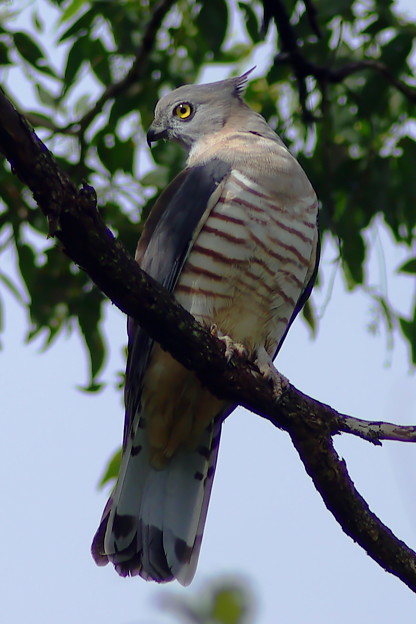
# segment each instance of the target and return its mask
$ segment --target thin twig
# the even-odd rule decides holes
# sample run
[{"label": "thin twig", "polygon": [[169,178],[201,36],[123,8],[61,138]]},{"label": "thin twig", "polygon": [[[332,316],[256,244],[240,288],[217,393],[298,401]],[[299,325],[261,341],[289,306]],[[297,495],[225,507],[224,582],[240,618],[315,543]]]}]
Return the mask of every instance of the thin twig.
[{"label": "thin twig", "polygon": [[[265,15],[273,16],[279,36],[282,51],[279,54],[279,58],[283,55],[290,59],[298,85],[299,97],[304,122],[308,124],[314,121],[314,117],[307,105],[307,97],[308,93],[305,79],[307,75],[303,71],[302,59],[298,45],[295,31],[290,22],[289,16],[286,10],[284,3],[279,0],[268,1],[264,1]],[[277,58],[275,56],[275,63]]]},{"label": "thin twig", "polygon": [[[33,126],[46,128],[50,130],[55,133],[63,133],[63,131],[63,129],[56,125],[52,120],[45,117],[32,112],[25,112],[24,115],[28,122]],[[67,134],[71,134],[73,135],[77,133],[73,130],[66,130],[64,133]]]}]

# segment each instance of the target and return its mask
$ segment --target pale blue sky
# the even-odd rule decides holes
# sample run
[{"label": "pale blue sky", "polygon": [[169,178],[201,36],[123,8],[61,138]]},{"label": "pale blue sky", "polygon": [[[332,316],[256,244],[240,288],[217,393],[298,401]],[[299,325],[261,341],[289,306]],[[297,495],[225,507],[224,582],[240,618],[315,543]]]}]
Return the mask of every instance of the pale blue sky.
[{"label": "pale blue sky", "polygon": [[[184,589],[175,584],[160,586],[138,579],[120,579],[111,567],[97,569],[88,552],[108,492],[98,492],[97,483],[106,461],[121,441],[123,414],[121,395],[112,388],[115,372],[123,368],[122,348],[125,343],[125,318],[114,306],[107,307],[106,331],[112,352],[104,377],[110,384],[100,395],[85,395],[75,388],[87,380],[86,358],[77,336],[60,340],[47,353],[39,354],[40,342],[25,346],[22,339],[27,326],[27,316],[5,292],[6,299],[4,348],[0,355],[1,412],[2,434],[0,441],[1,499],[0,520],[3,536],[0,595],[2,617],[9,624],[134,624],[172,624],[177,621],[157,608],[157,603],[170,595],[195,595],[207,582],[225,575],[239,574],[250,584],[257,600],[256,624],[349,624],[353,622],[360,624],[415,624],[416,598],[400,581],[385,572],[345,535],[322,503],[287,436],[253,414],[238,409],[225,424],[215,482],[197,574],[191,588]],[[295,322],[276,365],[300,389],[344,412],[363,418],[413,424],[416,418],[415,377],[409,374],[409,359],[404,344],[397,338],[393,353],[387,354],[384,336],[372,336],[365,330],[371,318],[368,299],[359,293],[346,295],[339,272],[316,339],[312,343],[303,321]],[[338,452],[346,459],[354,481],[375,512],[410,546],[416,547],[416,446],[387,442],[379,449],[347,435],[336,440]],[[403,310],[415,293],[411,277],[399,277],[393,273],[408,254],[394,247],[380,225],[379,232],[389,272],[389,295]],[[320,309],[328,290],[335,250],[327,247],[323,259],[323,287],[314,298]],[[368,267],[374,284],[379,284],[379,255],[375,249]],[[1,256],[2,270],[15,275],[15,257],[9,252]]]}]

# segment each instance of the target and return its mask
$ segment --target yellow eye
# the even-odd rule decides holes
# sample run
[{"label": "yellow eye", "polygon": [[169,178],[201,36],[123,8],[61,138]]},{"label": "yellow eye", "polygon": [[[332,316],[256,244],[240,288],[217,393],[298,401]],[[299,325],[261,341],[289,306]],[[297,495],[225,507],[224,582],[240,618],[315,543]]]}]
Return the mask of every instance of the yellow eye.
[{"label": "yellow eye", "polygon": [[174,109],[174,114],[181,119],[186,119],[190,117],[193,111],[191,105],[185,102],[180,104]]}]

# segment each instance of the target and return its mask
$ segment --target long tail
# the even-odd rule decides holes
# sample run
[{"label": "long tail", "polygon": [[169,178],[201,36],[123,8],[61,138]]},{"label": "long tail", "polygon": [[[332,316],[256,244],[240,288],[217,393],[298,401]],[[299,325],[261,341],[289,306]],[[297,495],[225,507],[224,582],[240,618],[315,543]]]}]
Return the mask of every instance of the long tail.
[{"label": "long tail", "polygon": [[166,582],[176,578],[182,585],[188,585],[192,580],[196,569],[213,481],[219,446],[222,418],[218,418],[204,431],[200,446],[195,451],[179,450],[165,468],[158,470],[150,465],[147,438],[145,428],[138,428],[133,441],[129,441],[124,452],[117,484],[104,510],[100,525],[92,543],[92,554],[97,565],[105,565],[110,561],[121,576],[138,575],[149,581]]}]

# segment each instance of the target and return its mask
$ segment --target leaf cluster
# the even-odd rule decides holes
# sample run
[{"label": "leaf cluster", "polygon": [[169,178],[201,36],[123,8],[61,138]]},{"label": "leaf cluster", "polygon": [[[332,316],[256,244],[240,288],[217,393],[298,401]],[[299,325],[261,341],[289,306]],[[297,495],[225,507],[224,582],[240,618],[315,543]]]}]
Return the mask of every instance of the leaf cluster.
[{"label": "leaf cluster", "polygon": [[[100,209],[105,221],[132,252],[155,196],[183,165],[183,155],[176,145],[159,145],[149,158],[144,139],[158,96],[180,84],[204,79],[204,71],[219,63],[235,73],[253,64],[253,58],[261,58],[264,77],[251,81],[246,100],[270,122],[299,158],[317,190],[322,204],[321,233],[337,240],[341,265],[348,287],[370,289],[365,269],[369,246],[365,231],[380,215],[398,243],[411,247],[415,226],[416,179],[413,173],[416,151],[409,124],[413,114],[416,92],[411,76],[410,57],[416,26],[396,17],[390,1],[376,0],[370,3],[321,0],[294,4],[288,0],[240,2],[236,6],[227,0],[204,2],[177,0],[107,2],[103,0],[43,0],[26,8],[29,21],[25,28],[17,18],[23,1],[0,13],[0,64],[5,74],[5,86],[45,142],[59,155],[59,164],[76,180],[88,179],[97,189]],[[106,346],[102,331],[104,297],[92,287],[88,277],[46,240],[46,226],[32,199],[5,163],[0,166],[0,252],[14,246],[21,280],[18,284],[0,269],[0,282],[29,310],[28,341],[41,333],[46,347],[63,331],[80,331],[89,354],[90,374],[87,389],[98,389],[98,377],[105,361]],[[409,317],[396,311],[382,292],[369,292],[391,329],[398,326],[411,346],[411,359],[415,363],[416,307]],[[23,95],[11,78],[17,67],[30,95]],[[414,257],[401,269],[408,274],[415,274]],[[306,309],[306,317],[312,328],[316,322],[312,308]]]}]

